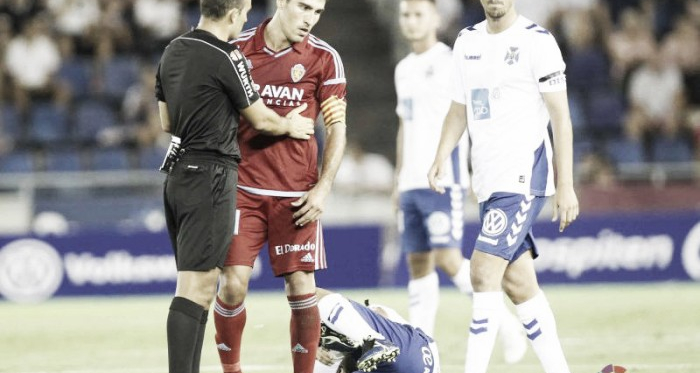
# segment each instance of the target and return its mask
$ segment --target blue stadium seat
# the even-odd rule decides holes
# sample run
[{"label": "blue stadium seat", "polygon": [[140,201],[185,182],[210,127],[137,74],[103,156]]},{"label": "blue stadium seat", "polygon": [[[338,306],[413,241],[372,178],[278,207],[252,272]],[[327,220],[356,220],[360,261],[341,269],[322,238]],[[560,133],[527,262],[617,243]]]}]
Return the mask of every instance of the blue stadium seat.
[{"label": "blue stadium seat", "polygon": [[606,152],[610,159],[617,164],[624,163],[640,163],[644,162],[644,149],[641,142],[627,139],[612,139],[606,142]]},{"label": "blue stadium seat", "polygon": [[122,148],[108,148],[104,149],[96,148],[92,154],[92,170],[124,170],[130,168],[129,156],[127,150]]},{"label": "blue stadium seat", "polygon": [[59,70],[58,77],[69,84],[75,98],[80,98],[86,97],[90,92],[91,68],[89,61],[84,59],[74,58],[63,62]]},{"label": "blue stadium seat", "polygon": [[13,105],[7,104],[0,107],[0,128],[3,133],[11,137],[15,140],[23,140],[25,136],[24,129],[21,118],[18,111]]},{"label": "blue stadium seat", "polygon": [[104,81],[104,93],[113,98],[119,98],[123,96],[130,86],[131,86],[139,80],[139,62],[135,57],[127,56],[117,56],[107,62],[104,68],[103,83]]},{"label": "blue stadium seat", "polygon": [[599,48],[592,47],[584,50],[572,50],[568,56],[566,72],[567,76],[567,83],[570,88],[576,90],[593,90],[607,85],[609,81],[609,69],[607,59],[604,52]]},{"label": "blue stadium seat", "polygon": [[25,172],[34,172],[34,158],[33,154],[27,151],[19,151],[0,156],[0,173]]},{"label": "blue stadium seat", "polygon": [[586,133],[585,129],[588,123],[588,119],[586,116],[586,112],[584,102],[580,93],[572,90],[568,95],[568,101],[571,119],[575,138],[585,137]]},{"label": "blue stadium seat", "polygon": [[662,137],[656,139],[652,148],[652,157],[655,162],[687,162],[693,160],[693,152],[688,143],[680,139],[671,139]]},{"label": "blue stadium seat", "polygon": [[588,140],[575,140],[573,146],[573,158],[575,163],[582,161],[587,155],[594,152],[595,148],[592,142]]},{"label": "blue stadium seat", "polygon": [[79,151],[75,150],[53,150],[46,153],[46,171],[82,171],[81,157]]},{"label": "blue stadium seat", "polygon": [[625,109],[624,101],[621,95],[612,89],[604,89],[592,93],[589,99],[589,103],[587,112],[589,128],[596,133],[606,135],[619,135],[622,131]]},{"label": "blue stadium seat", "polygon": [[156,146],[152,146],[147,148],[141,149],[139,153],[139,168],[144,169],[157,170],[161,165],[164,157],[166,153],[167,149]]},{"label": "blue stadium seat", "polygon": [[37,103],[32,106],[30,117],[28,140],[39,143],[46,144],[67,139],[70,137],[68,129],[68,118],[66,109],[58,107],[50,103]]},{"label": "blue stadium seat", "polygon": [[102,130],[116,125],[117,121],[115,112],[106,104],[98,100],[86,100],[78,104],[75,114],[74,120],[75,130],[75,137],[81,141],[95,141],[97,136]]}]

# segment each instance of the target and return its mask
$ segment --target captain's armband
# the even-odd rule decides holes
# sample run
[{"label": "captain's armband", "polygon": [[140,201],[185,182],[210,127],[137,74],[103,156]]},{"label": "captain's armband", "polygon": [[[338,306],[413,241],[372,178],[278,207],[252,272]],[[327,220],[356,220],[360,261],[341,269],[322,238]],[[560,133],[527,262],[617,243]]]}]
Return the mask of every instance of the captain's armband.
[{"label": "captain's armband", "polygon": [[550,92],[562,90],[566,90],[566,77],[563,71],[558,71],[540,78],[538,82],[540,92]]},{"label": "captain's armband", "polygon": [[321,110],[326,128],[335,123],[339,122],[346,123],[346,110],[347,104],[345,100],[346,99],[342,99],[335,95],[333,95],[321,103]]}]

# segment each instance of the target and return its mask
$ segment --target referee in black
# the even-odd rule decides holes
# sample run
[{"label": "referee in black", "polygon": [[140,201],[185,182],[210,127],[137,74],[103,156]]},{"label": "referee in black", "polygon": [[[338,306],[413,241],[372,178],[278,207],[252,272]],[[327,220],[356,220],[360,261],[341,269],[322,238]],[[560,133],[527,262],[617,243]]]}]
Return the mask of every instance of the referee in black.
[{"label": "referee in black", "polygon": [[168,172],[164,188],[165,214],[169,233],[175,255],[178,274],[175,296],[171,303],[167,321],[169,373],[198,373],[209,307],[216,293],[217,280],[235,227],[234,209],[236,196],[237,168],[240,156],[237,140],[239,116],[243,115],[258,130],[272,136],[285,135],[305,141],[313,134],[313,120],[300,116],[306,104],[281,117],[265,106],[253,86],[245,59],[235,45],[226,42],[238,35],[247,19],[247,14],[251,7],[251,0],[200,0],[201,18],[196,28],[172,41],[166,48],[159,63],[156,81],[156,93],[163,130],[173,135],[173,140],[161,170]]}]

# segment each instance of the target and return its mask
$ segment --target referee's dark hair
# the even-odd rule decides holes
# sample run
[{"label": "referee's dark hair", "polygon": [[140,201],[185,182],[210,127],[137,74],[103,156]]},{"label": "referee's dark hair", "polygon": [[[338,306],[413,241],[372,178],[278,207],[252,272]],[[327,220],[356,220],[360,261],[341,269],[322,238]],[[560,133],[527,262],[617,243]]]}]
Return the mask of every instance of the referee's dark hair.
[{"label": "referee's dark hair", "polygon": [[211,19],[218,20],[225,16],[231,9],[235,8],[239,10],[243,8],[244,4],[244,0],[200,0],[200,11],[202,16]]}]

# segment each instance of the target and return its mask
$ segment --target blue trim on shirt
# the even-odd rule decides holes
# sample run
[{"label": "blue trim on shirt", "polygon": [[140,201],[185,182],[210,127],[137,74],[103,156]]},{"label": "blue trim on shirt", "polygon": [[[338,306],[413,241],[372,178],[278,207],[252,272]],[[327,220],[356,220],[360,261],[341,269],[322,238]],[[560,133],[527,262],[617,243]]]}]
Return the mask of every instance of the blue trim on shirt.
[{"label": "blue trim on shirt", "polygon": [[544,196],[546,191],[547,182],[549,170],[545,145],[544,140],[541,145],[534,151],[534,160],[532,170],[531,182],[530,186],[531,194],[537,196]]}]

